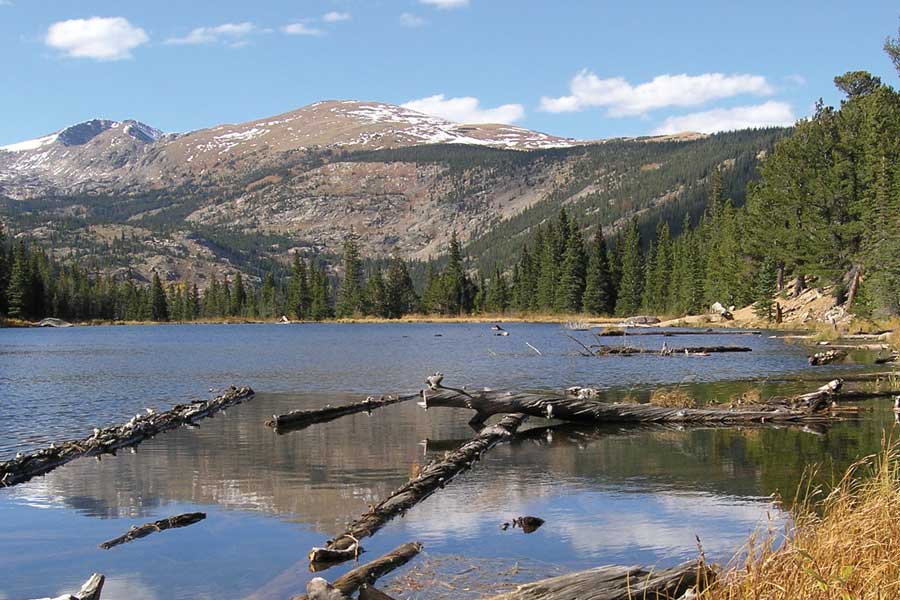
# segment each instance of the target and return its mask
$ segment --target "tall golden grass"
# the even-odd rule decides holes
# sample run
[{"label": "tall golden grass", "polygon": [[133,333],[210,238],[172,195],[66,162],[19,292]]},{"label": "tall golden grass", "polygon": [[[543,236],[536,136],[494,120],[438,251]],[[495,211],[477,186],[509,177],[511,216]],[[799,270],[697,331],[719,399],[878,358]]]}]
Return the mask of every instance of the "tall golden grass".
[{"label": "tall golden grass", "polygon": [[899,444],[886,441],[882,453],[864,458],[850,467],[841,480],[828,491],[808,486],[802,490],[792,511],[793,522],[789,530],[752,536],[741,554],[744,558],[721,570],[716,581],[697,597],[703,600],[883,600],[900,598],[900,473],[898,469]]}]

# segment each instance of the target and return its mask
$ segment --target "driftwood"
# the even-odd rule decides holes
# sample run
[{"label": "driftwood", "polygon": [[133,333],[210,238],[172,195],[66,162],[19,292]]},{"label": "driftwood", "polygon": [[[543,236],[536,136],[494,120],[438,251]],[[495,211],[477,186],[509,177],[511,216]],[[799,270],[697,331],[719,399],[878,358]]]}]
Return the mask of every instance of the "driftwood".
[{"label": "driftwood", "polygon": [[283,431],[301,429],[314,424],[331,421],[340,417],[361,412],[370,412],[376,409],[420,397],[416,395],[407,395],[405,396],[383,396],[377,399],[371,396],[360,402],[333,407],[329,405],[321,409],[309,409],[292,411],[283,415],[273,415],[271,420],[266,421],[267,426]]},{"label": "driftwood", "polygon": [[313,548],[309,554],[310,565],[314,567],[316,562],[346,560],[352,558],[348,551],[359,552],[358,540],[372,535],[389,521],[425,499],[437,490],[442,488],[460,473],[469,469],[486,451],[511,438],[526,417],[520,414],[512,414],[497,423],[484,428],[468,442],[442,459],[432,461],[420,471],[419,475],[401,486],[385,499],[350,524],[345,532],[328,541],[324,548]]},{"label": "driftwood", "polygon": [[147,414],[139,414],[124,424],[95,429],[91,436],[79,440],[62,442],[27,455],[19,454],[13,459],[0,463],[0,488],[13,486],[27,481],[36,476],[43,475],[58,467],[78,458],[108,454],[115,455],[116,451],[125,447],[131,447],[162,432],[186,425],[191,425],[203,418],[252,398],[255,392],[249,387],[236,388],[232,386],[223,394],[209,401],[198,401],[177,405],[170,410],[158,414],[147,408]]},{"label": "driftwood", "polygon": [[114,539],[104,542],[98,546],[102,549],[108,549],[149,535],[156,532],[160,532],[168,529],[184,527],[194,524],[206,518],[206,514],[201,512],[195,512],[182,514],[142,525],[138,527],[133,526],[128,532]]},{"label": "driftwood", "polygon": [[665,337],[691,335],[761,335],[761,331],[742,331],[706,329],[667,331],[662,328],[657,331],[627,331],[623,329],[613,329],[605,330],[595,333],[599,337],[622,337],[645,336],[660,336]]},{"label": "driftwood", "polygon": [[344,600],[350,598],[356,591],[373,584],[380,578],[410,561],[422,550],[422,544],[415,542],[411,542],[402,545],[385,555],[373,561],[353,569],[330,584],[321,578],[315,578],[308,583],[306,595],[295,596],[290,600]]},{"label": "driftwood", "polygon": [[680,598],[691,590],[702,591],[715,576],[710,569],[693,560],[666,570],[655,571],[640,567],[604,566],[547,579],[519,586],[515,590],[492,597],[488,600],[669,600]]},{"label": "driftwood", "polygon": [[442,385],[442,377],[435,375],[426,380],[433,391],[426,394],[423,403],[426,408],[435,407],[467,408],[476,411],[475,420],[484,420],[492,415],[510,413],[585,423],[658,423],[740,425],[752,423],[778,424],[827,422],[834,419],[824,410],[838,394],[842,384],[840,380],[833,380],[813,392],[790,398],[778,398],[765,403],[744,406],[739,408],[712,407],[702,408],[670,408],[644,404],[609,403],[590,399],[582,399],[551,392],[482,391],[470,393]]},{"label": "driftwood", "polygon": [[844,359],[847,355],[847,351],[836,349],[833,349],[816,353],[808,358],[809,365],[816,366],[826,365]]},{"label": "driftwood", "polygon": [[674,348],[665,348],[661,350],[650,350],[642,348],[623,346],[595,345],[591,348],[596,348],[595,353],[600,356],[613,355],[629,355],[638,354],[668,356],[679,356],[689,354],[732,353],[752,352],[752,348],[737,346],[705,346]]},{"label": "driftwood", "polygon": [[80,590],[75,594],[66,594],[52,599],[46,598],[40,600],[100,600],[101,591],[105,581],[105,577],[95,572],[82,586]]}]

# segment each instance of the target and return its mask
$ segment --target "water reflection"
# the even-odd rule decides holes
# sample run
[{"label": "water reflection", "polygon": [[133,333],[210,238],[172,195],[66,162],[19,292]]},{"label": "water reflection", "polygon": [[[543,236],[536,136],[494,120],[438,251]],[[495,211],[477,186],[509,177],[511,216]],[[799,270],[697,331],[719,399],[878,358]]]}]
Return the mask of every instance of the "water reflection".
[{"label": "water reflection", "polygon": [[[0,569],[14,575],[0,583],[0,592],[13,598],[44,595],[84,579],[92,571],[101,571],[133,585],[148,598],[243,597],[282,598],[302,590],[308,577],[304,555],[411,476],[415,468],[472,436],[465,411],[420,408],[411,402],[278,436],[262,424],[272,413],[357,399],[344,396],[260,394],[257,398],[195,428],[178,430],[144,443],[136,453],[75,462],[31,483],[0,492]],[[604,563],[673,562],[696,555],[695,535],[699,535],[710,559],[727,560],[752,529],[783,518],[768,496],[775,491],[793,492],[807,462],[825,462],[823,473],[838,472],[858,456],[877,450],[883,429],[894,422],[888,403],[868,403],[875,409],[861,420],[840,423],[818,437],[797,429],[691,429],[550,427],[535,419],[515,442],[495,449],[470,471],[364,543],[371,557],[413,538],[423,541],[432,556],[445,554],[543,561],[573,569]],[[202,524],[156,535],[104,553],[95,544],[120,534],[132,524],[192,510],[205,510],[210,516]],[[541,517],[547,523],[532,535],[500,530],[500,524],[524,513]],[[326,573],[331,578],[349,566]]]}]

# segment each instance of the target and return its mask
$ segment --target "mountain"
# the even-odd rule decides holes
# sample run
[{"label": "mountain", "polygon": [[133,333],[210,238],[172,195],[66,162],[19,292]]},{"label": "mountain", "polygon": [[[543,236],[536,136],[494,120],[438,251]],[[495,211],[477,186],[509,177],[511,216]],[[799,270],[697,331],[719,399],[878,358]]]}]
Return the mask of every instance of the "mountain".
[{"label": "mountain", "polygon": [[746,182],[754,176],[756,161],[782,134],[781,130],[742,131],[711,136],[691,135],[581,142],[505,125],[461,125],[393,105],[372,102],[324,101],[279,116],[178,134],[164,134],[137,121],[89,121],[37,139],[0,148],[0,217],[9,228],[52,248],[55,254],[95,264],[99,270],[127,269],[146,277],[154,270],[173,280],[193,280],[202,285],[211,277],[241,270],[252,277],[288,259],[289,254],[327,255],[336,253],[349,230],[358,235],[365,255],[425,259],[441,254],[454,231],[468,246],[468,253],[484,265],[503,265],[532,227],[567,206],[589,230],[599,224],[612,228],[636,214],[650,227],[661,217],[679,224],[684,212],[699,212],[708,171],[722,165],[735,200],[740,203]]}]

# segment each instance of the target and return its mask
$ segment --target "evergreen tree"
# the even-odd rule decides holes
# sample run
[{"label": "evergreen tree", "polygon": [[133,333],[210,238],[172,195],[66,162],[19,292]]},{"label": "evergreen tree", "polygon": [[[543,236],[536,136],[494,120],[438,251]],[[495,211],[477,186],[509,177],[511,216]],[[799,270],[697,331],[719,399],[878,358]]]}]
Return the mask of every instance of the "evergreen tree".
[{"label": "evergreen tree", "polygon": [[630,223],[621,241],[622,249],[621,277],[616,305],[616,313],[623,316],[635,315],[641,306],[643,283],[643,271],[640,234],[636,217]]},{"label": "evergreen tree", "polygon": [[12,266],[9,279],[9,286],[7,292],[9,317],[21,319],[28,319],[31,315],[31,276],[24,241],[20,241],[16,246],[12,261]]},{"label": "evergreen tree", "polygon": [[609,267],[609,251],[603,234],[602,227],[598,226],[590,249],[585,280],[585,289],[582,302],[583,312],[594,315],[607,315],[612,313],[615,307],[615,292]]},{"label": "evergreen tree", "polygon": [[386,305],[386,317],[391,318],[399,318],[406,314],[412,313],[417,310],[418,300],[413,283],[405,262],[399,257],[393,257],[390,262],[385,285]]},{"label": "evergreen tree", "polygon": [[362,266],[355,234],[351,231],[344,242],[342,259],[343,275],[341,282],[336,310],[338,317],[343,318],[351,317],[356,313],[364,312],[363,298],[364,292],[364,287]]},{"label": "evergreen tree", "polygon": [[169,320],[166,293],[162,285],[158,274],[154,271],[151,284],[150,297],[150,318],[154,321],[163,322]]},{"label": "evergreen tree", "polygon": [[230,300],[230,307],[229,312],[231,316],[243,316],[244,314],[247,302],[247,293],[243,283],[243,278],[241,273],[239,270],[235,276],[233,292],[231,293]]}]

